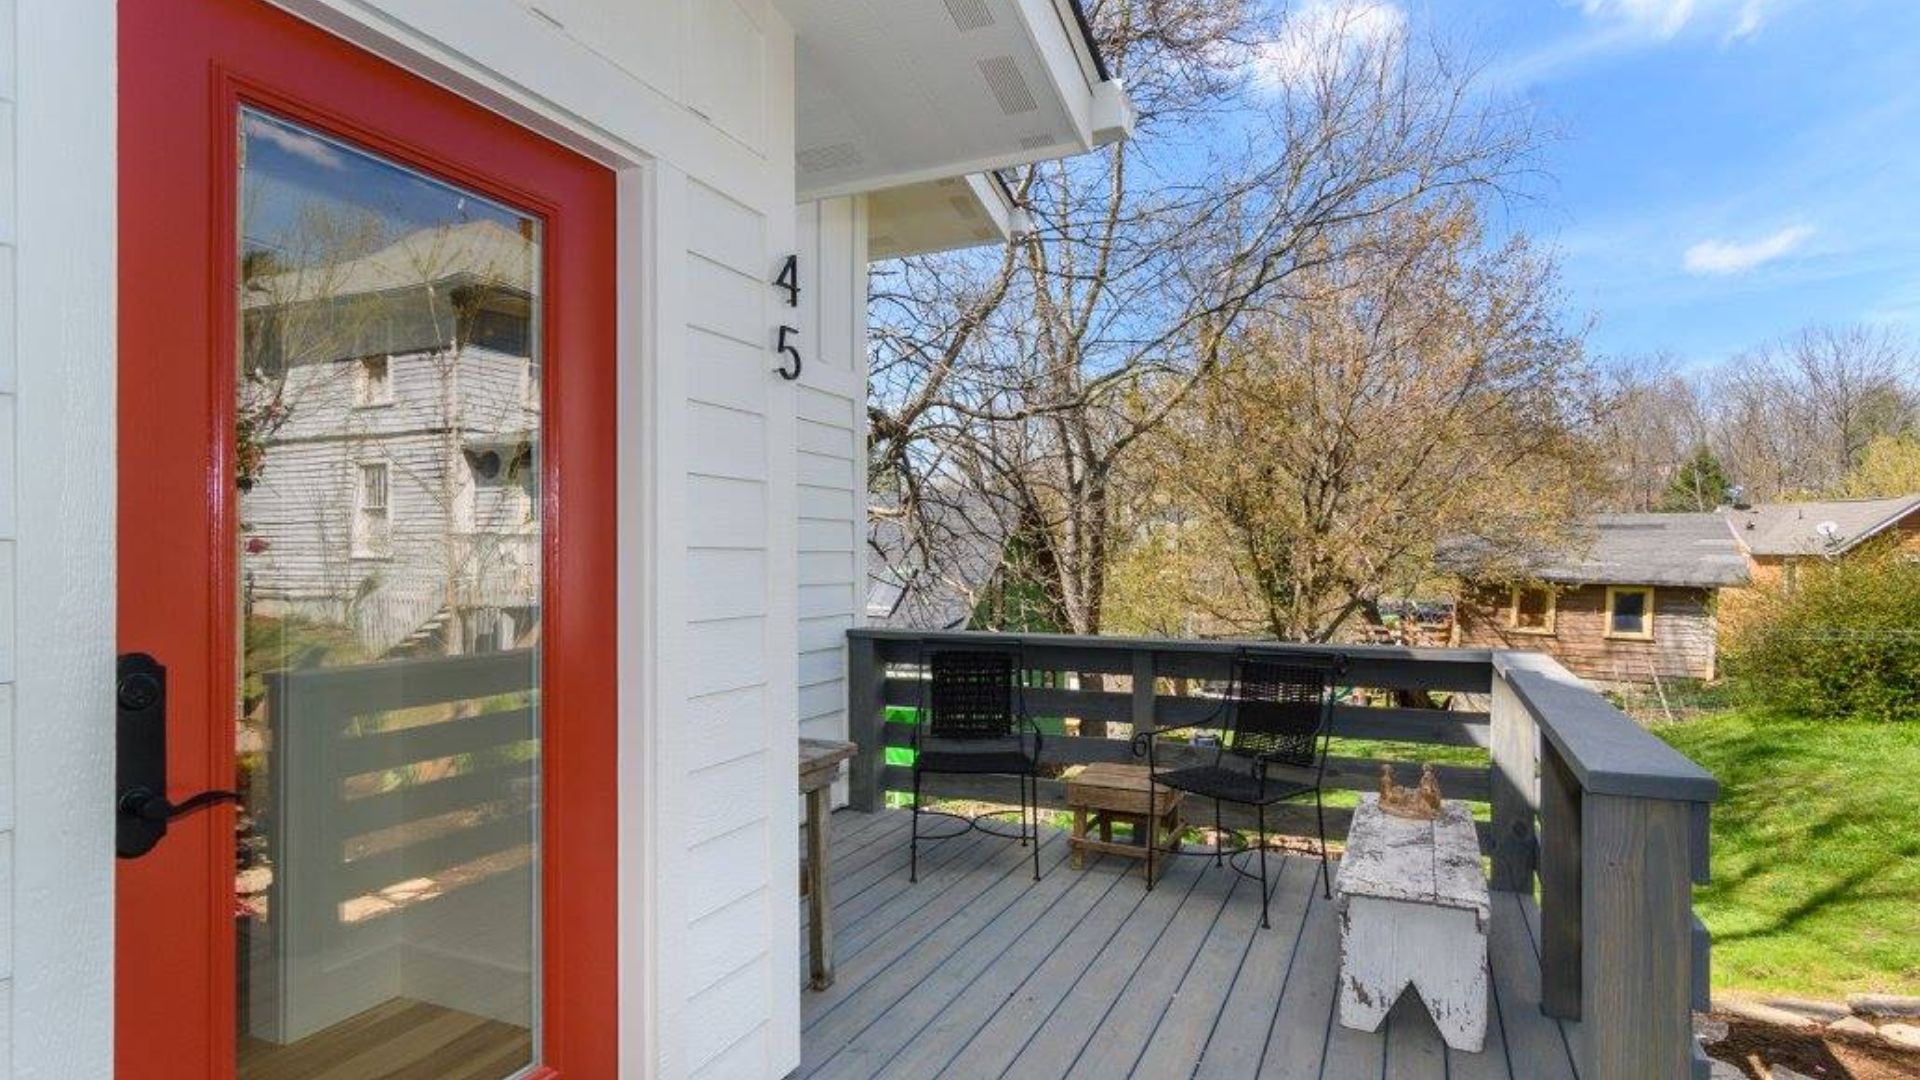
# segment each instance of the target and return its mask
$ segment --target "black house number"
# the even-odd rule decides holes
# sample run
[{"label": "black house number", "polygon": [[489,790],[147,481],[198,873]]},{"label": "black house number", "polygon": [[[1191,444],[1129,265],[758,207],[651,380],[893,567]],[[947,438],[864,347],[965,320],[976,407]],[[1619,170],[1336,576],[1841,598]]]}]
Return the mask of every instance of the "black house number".
[{"label": "black house number", "polygon": [[[790,381],[798,379],[802,369],[802,357],[793,340],[800,332],[797,328],[787,325],[780,325],[775,351],[783,358],[781,364],[774,369],[783,379]],[[800,292],[797,255],[788,255],[773,283],[775,288],[785,291],[787,295],[786,303],[789,308],[797,308]]]}]

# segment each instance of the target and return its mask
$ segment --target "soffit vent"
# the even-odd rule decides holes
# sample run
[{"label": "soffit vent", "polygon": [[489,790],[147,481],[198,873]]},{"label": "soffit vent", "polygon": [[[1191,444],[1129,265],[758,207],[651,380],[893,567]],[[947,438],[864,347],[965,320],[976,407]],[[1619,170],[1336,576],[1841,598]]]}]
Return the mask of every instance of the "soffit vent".
[{"label": "soffit vent", "polygon": [[1020,137],[1019,146],[1024,150],[1038,150],[1050,148],[1055,145],[1056,139],[1050,134],[1032,135]]},{"label": "soffit vent", "polygon": [[820,147],[804,149],[797,152],[796,163],[801,173],[815,173],[833,171],[854,167],[862,163],[865,159],[857,147],[849,141]]},{"label": "soffit vent", "polygon": [[950,203],[961,217],[970,220],[974,220],[980,218],[980,210],[974,201],[968,198],[959,196],[954,196],[949,199]]},{"label": "soffit vent", "polygon": [[978,62],[979,69],[1003,113],[1010,116],[1033,112],[1038,109],[1037,101],[1013,57],[1003,55],[984,59]]},{"label": "soffit vent", "polygon": [[985,28],[994,25],[995,20],[985,0],[944,0],[947,9],[957,29],[963,32]]}]

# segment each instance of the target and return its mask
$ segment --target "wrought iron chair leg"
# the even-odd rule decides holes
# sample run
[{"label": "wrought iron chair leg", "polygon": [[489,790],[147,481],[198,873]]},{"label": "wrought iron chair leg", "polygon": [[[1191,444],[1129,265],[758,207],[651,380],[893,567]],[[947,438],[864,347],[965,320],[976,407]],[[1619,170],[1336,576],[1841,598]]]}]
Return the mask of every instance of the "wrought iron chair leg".
[{"label": "wrought iron chair leg", "polygon": [[1041,879],[1039,854],[1040,842],[1038,835],[1038,774],[1029,777],[1029,783],[1031,790],[1031,806],[1032,854],[1035,882]]},{"label": "wrought iron chair leg", "polygon": [[1327,899],[1331,899],[1330,875],[1322,793],[1316,786],[1315,790],[1317,823],[1318,827],[1321,868],[1321,874],[1323,881],[1323,896]]},{"label": "wrought iron chair leg", "polygon": [[1260,803],[1256,805],[1257,821],[1257,829],[1256,842],[1259,846],[1260,881],[1262,912],[1261,924],[1263,928],[1270,928],[1268,912],[1267,867],[1264,820],[1264,803]]},{"label": "wrought iron chair leg", "polygon": [[910,849],[910,883],[917,883],[917,858],[918,824],[921,806],[921,772],[917,766],[913,773],[913,795]]},{"label": "wrought iron chair leg", "polygon": [[1222,831],[1221,801],[1217,797],[1213,800],[1214,806],[1215,855],[1217,869],[1223,865],[1222,848]]},{"label": "wrought iron chair leg", "polygon": [[1028,816],[1029,786],[1033,778],[1022,773],[1021,780],[1021,844],[1023,848],[1027,846],[1029,837],[1028,830],[1029,825]]}]

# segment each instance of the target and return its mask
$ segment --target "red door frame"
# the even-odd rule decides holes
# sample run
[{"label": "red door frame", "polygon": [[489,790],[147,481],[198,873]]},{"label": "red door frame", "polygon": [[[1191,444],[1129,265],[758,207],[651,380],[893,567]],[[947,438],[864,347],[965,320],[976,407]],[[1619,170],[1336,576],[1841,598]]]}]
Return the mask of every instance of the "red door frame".
[{"label": "red door frame", "polygon": [[[148,651],[170,666],[169,771],[173,796],[232,785],[235,666],[234,433],[237,109],[247,103],[314,127],[540,216],[544,223],[543,533],[542,1075],[597,1080],[617,1072],[615,673],[615,180],[611,171],[259,0],[140,0],[119,4],[119,649]],[[223,807],[178,822],[151,854],[120,864],[116,892],[116,1074],[124,1079],[232,1077],[236,1010],[232,809]]]}]

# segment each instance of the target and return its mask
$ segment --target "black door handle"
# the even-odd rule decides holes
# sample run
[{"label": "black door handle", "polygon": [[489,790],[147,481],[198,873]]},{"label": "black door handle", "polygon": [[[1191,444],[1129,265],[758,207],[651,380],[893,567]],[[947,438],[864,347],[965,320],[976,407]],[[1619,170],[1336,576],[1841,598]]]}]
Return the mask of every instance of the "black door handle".
[{"label": "black door handle", "polygon": [[238,792],[218,790],[202,792],[174,804],[167,797],[166,734],[167,695],[165,666],[146,653],[128,653],[118,657],[116,695],[118,709],[117,730],[116,852],[121,858],[136,858],[149,852],[166,834],[169,821],[221,802],[240,802]]},{"label": "black door handle", "polygon": [[177,804],[170,802],[167,798],[142,788],[134,788],[121,793],[118,809],[120,814],[149,822],[169,822],[203,808],[224,802],[240,803],[241,797],[237,791],[210,790],[188,798]]}]

